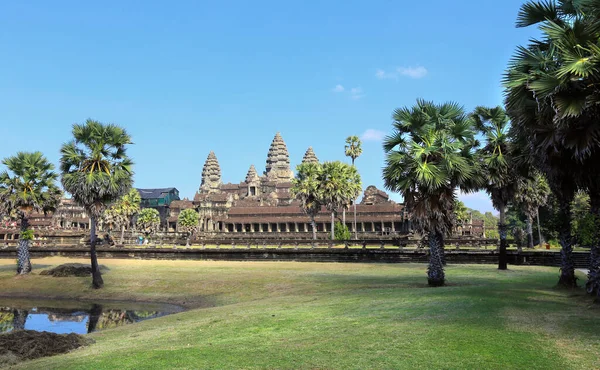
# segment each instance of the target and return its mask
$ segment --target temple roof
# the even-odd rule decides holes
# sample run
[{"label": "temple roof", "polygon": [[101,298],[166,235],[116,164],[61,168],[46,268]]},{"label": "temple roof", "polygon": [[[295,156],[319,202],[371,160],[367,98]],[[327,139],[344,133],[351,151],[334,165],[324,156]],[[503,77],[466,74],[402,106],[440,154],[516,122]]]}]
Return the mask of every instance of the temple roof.
[{"label": "temple roof", "polygon": [[155,199],[162,198],[164,195],[169,193],[173,191],[177,191],[177,189],[173,187],[169,188],[146,189],[135,188],[139,193],[141,198],[144,199]]}]

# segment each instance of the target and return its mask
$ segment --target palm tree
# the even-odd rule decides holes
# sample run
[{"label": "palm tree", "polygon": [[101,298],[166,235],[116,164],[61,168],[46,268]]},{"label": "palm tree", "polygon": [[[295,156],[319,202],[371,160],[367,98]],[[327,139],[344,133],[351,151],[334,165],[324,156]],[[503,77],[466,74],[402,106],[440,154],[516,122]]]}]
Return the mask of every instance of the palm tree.
[{"label": "palm tree", "polygon": [[132,188],[108,209],[104,212],[104,217],[110,218],[110,221],[121,228],[120,244],[124,245],[124,235],[126,227],[130,225],[133,217],[140,211],[141,197],[139,193],[136,189]]},{"label": "palm tree", "polygon": [[29,228],[29,215],[33,212],[40,212],[47,213],[55,210],[61,199],[62,193],[56,185],[57,175],[54,171],[54,166],[39,152],[20,152],[15,156],[5,158],[2,162],[8,169],[0,174],[0,206],[2,213],[16,215],[20,220],[20,235],[19,239],[17,273],[26,274],[31,271],[29,248],[34,233]]},{"label": "palm tree", "polygon": [[[550,191],[548,184],[544,176],[539,173],[535,173],[533,178],[523,177],[519,178],[517,182],[517,191],[515,195],[515,201],[522,209],[526,217],[527,247],[532,248],[534,247],[533,236],[533,230],[532,225],[534,216],[539,215],[539,208],[544,206],[547,202]],[[538,218],[538,232],[540,233],[539,242],[541,245],[541,232],[539,229],[539,216]]]},{"label": "palm tree", "polygon": [[[351,158],[352,166],[355,166],[355,161],[362,153],[361,141],[358,136],[350,136],[346,138],[345,153],[346,156]],[[352,204],[353,204],[354,218],[353,222],[354,234],[354,238],[357,239],[357,224],[356,199],[353,199]],[[345,225],[345,219],[344,222]]]},{"label": "palm tree", "polygon": [[306,162],[296,166],[296,176],[292,181],[293,185],[291,189],[291,195],[300,201],[300,206],[305,213],[309,216],[313,235],[313,240],[316,240],[316,228],[315,217],[320,211],[322,206],[320,190],[320,182],[322,174],[322,166],[320,163]]},{"label": "palm tree", "polygon": [[417,104],[410,108],[406,107],[396,110],[393,115],[393,133],[385,138],[383,146],[386,153],[386,160],[383,172],[384,185],[387,189],[401,193],[412,222],[417,231],[428,235],[430,254],[428,273],[428,282],[430,286],[441,286],[445,284],[445,275],[443,267],[443,256],[444,238],[454,227],[454,209],[456,201],[455,191],[458,187],[463,191],[472,191],[478,187],[478,164],[475,159],[474,150],[476,144],[472,122],[461,107],[454,103],[435,104],[424,100],[417,100]]},{"label": "palm tree", "polygon": [[138,228],[144,232],[146,238],[157,231],[160,225],[160,217],[159,213],[156,209],[150,208],[145,208],[140,211],[137,218],[136,224]]},{"label": "palm tree", "polygon": [[472,114],[476,128],[483,134],[485,143],[477,152],[483,163],[483,167],[487,180],[483,187],[491,198],[493,206],[499,211],[499,218],[498,229],[500,237],[499,256],[499,269],[503,270],[507,269],[507,237],[506,208],[513,199],[516,191],[516,181],[518,177],[514,160],[511,151],[511,142],[508,134],[509,120],[503,108],[498,106],[494,108],[477,107]]},{"label": "palm tree", "polygon": [[199,224],[199,216],[197,212],[193,209],[185,209],[179,214],[177,224],[178,228],[188,233],[186,241],[186,246],[190,246],[190,239],[192,234],[197,228]]},{"label": "palm tree", "polygon": [[66,191],[70,193],[75,201],[85,209],[91,219],[90,242],[90,250],[92,273],[92,284],[95,289],[103,287],[103,281],[98,265],[96,251],[96,229],[98,220],[106,208],[112,203],[116,201],[131,188],[133,180],[132,162],[126,153],[126,145],[131,144],[131,138],[123,128],[112,124],[106,125],[94,120],[89,119],[83,124],[74,124],[72,131],[74,139],[62,146],[60,164],[62,175],[62,183]]},{"label": "palm tree", "polygon": [[[560,213],[559,237],[561,244],[561,273],[558,284],[567,287],[576,287],[572,254],[572,242],[570,220],[570,204],[577,188],[590,189],[590,198],[597,198],[600,206],[600,187],[595,186],[599,181],[598,175],[600,168],[600,129],[596,118],[600,112],[600,84],[600,49],[597,44],[600,34],[600,6],[597,1],[551,1],[530,1],[522,6],[517,19],[517,27],[538,25],[543,34],[541,40],[532,40],[527,47],[519,47],[510,63],[504,79],[507,111],[512,120],[514,134],[523,152],[523,157],[546,176],[559,205]],[[600,237],[596,237],[594,249],[599,250]],[[594,284],[596,293],[600,295],[600,284]],[[590,279],[597,273],[590,270]],[[593,195],[594,186],[599,192]]]},{"label": "palm tree", "polygon": [[354,166],[350,166],[340,161],[323,162],[321,176],[319,183],[320,189],[319,193],[321,197],[322,202],[331,213],[331,240],[335,240],[335,217],[339,209],[347,205],[351,200],[356,198],[360,194],[361,188],[361,181],[360,176]]}]

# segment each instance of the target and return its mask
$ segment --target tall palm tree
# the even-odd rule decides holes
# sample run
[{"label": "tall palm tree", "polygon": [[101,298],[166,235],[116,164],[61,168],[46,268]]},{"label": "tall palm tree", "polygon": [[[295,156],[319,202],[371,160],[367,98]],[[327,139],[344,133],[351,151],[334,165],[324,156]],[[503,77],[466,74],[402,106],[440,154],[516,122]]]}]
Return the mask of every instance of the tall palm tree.
[{"label": "tall palm tree", "polygon": [[[504,79],[507,111],[511,117],[514,134],[523,149],[524,157],[545,175],[559,203],[560,214],[561,268],[559,284],[566,287],[576,287],[572,254],[570,220],[570,203],[577,188],[592,188],[599,182],[600,164],[600,127],[596,119],[600,112],[600,48],[597,44],[600,34],[600,6],[597,1],[588,0],[572,1],[545,1],[530,1],[522,6],[517,19],[517,27],[538,25],[543,34],[541,40],[532,40],[527,47],[519,47],[510,63]],[[593,249],[599,249],[600,238]],[[594,196],[600,199],[600,193]]]},{"label": "tall palm tree", "polygon": [[118,126],[110,124],[106,125],[94,120],[89,119],[83,124],[74,124],[72,131],[74,139],[62,146],[60,164],[62,175],[62,183],[66,191],[70,193],[75,201],[85,209],[91,219],[90,242],[90,250],[92,273],[92,284],[95,289],[103,287],[103,281],[98,264],[96,250],[96,229],[98,221],[105,209],[127,192],[131,188],[133,181],[133,163],[126,153],[127,145],[132,143],[130,137],[124,129]]},{"label": "tall palm tree", "polygon": [[487,180],[483,187],[490,196],[494,207],[499,211],[499,220],[498,229],[500,237],[499,256],[499,269],[503,270],[507,269],[507,238],[506,209],[509,204],[514,198],[518,176],[514,160],[511,151],[511,143],[508,133],[509,119],[503,108],[499,106],[495,108],[477,107],[472,114],[476,128],[484,135],[484,145],[477,151],[482,162]]},{"label": "tall palm tree", "polygon": [[313,240],[316,240],[316,226],[315,217],[320,212],[322,205],[322,198],[320,192],[320,182],[322,174],[322,166],[320,163],[306,162],[296,166],[296,176],[292,181],[293,185],[291,189],[292,196],[293,196],[300,201],[300,206],[305,213],[309,216],[313,235]]},{"label": "tall palm tree", "polygon": [[474,149],[476,145],[472,121],[465,113],[463,108],[454,103],[435,104],[424,100],[417,100],[417,104],[410,108],[406,107],[396,110],[393,115],[393,133],[385,138],[383,146],[386,153],[386,159],[383,174],[385,188],[402,194],[413,225],[417,231],[428,235],[430,254],[428,273],[428,282],[430,286],[441,286],[445,284],[445,275],[443,267],[443,249],[445,236],[452,231],[454,224],[455,191],[459,188],[464,191],[471,191],[479,187],[478,170],[478,163],[475,159]]},{"label": "tall palm tree", "polygon": [[[346,156],[351,158],[352,166],[355,166],[355,161],[362,153],[361,141],[358,136],[350,136],[346,138],[345,153]],[[356,203],[356,199],[353,199],[352,203],[353,203],[354,218],[353,221],[354,234],[354,238],[357,239],[357,218]],[[344,222],[345,225],[345,219]]]},{"label": "tall palm tree", "polygon": [[361,188],[361,180],[357,170],[354,166],[350,166],[340,161],[323,162],[321,176],[319,183],[322,202],[331,213],[331,240],[335,239],[334,227],[335,221],[335,217],[341,208],[346,206],[351,200],[356,198],[360,194]]},{"label": "tall palm tree", "polygon": [[59,203],[62,193],[56,185],[57,175],[54,171],[54,166],[39,152],[20,152],[15,156],[7,157],[1,162],[8,168],[0,174],[0,206],[5,214],[13,214],[20,218],[20,235],[19,239],[17,273],[26,274],[31,271],[29,248],[33,234],[29,227],[29,217],[32,212],[40,212],[47,213],[55,210]]},{"label": "tall palm tree", "polygon": [[[533,235],[533,229],[532,225],[533,221],[533,217],[539,214],[538,210],[546,204],[550,191],[548,184],[544,176],[539,173],[535,173],[533,178],[525,177],[520,177],[517,182],[517,190],[515,196],[515,201],[522,209],[526,217],[527,247],[530,248],[534,248]],[[538,221],[538,232],[539,230],[539,219]],[[539,243],[541,243],[541,236],[540,239]]]}]

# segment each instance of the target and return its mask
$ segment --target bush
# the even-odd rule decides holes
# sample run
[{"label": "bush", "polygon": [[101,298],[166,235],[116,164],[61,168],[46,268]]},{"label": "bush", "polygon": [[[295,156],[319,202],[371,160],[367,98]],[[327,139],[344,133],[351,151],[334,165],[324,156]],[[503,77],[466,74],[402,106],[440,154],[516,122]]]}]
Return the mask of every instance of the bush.
[{"label": "bush", "polygon": [[351,233],[346,225],[338,221],[334,225],[334,234],[335,240],[347,240],[351,239]]}]

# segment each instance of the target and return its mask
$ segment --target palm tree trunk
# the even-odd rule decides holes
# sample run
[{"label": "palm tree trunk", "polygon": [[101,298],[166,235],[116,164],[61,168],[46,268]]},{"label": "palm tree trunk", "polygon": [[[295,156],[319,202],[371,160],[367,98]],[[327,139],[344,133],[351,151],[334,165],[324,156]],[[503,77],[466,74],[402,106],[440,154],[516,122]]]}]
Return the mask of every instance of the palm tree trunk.
[{"label": "palm tree trunk", "polygon": [[332,211],[331,214],[331,240],[333,241],[335,237],[334,230],[334,211]]},{"label": "palm tree trunk", "polygon": [[500,217],[498,225],[499,234],[500,238],[499,255],[499,261],[498,270],[507,270],[507,226],[505,220],[505,206],[502,204],[499,208]]},{"label": "palm tree trunk", "polygon": [[532,217],[529,213],[527,216],[526,224],[527,232],[527,246],[528,248],[532,248],[534,247],[533,240],[532,218]]},{"label": "palm tree trunk", "polygon": [[313,236],[313,240],[316,240],[317,238],[316,230],[316,226],[315,217],[314,216],[310,216],[312,231]]},{"label": "palm tree trunk", "polygon": [[353,203],[354,217],[353,223],[354,233],[354,239],[356,240],[358,239],[357,234],[357,213],[356,202],[356,198]]},{"label": "palm tree trunk", "polygon": [[538,237],[538,243],[541,247],[542,241],[542,236],[540,224],[539,210],[539,206],[537,209],[537,219]]},{"label": "palm tree trunk", "polygon": [[28,317],[28,310],[18,309],[13,309],[13,330],[15,331],[20,330],[24,330],[25,328],[26,321]]},{"label": "palm tree trunk", "polygon": [[190,241],[192,233],[191,231],[187,233],[189,234],[188,235],[186,241],[186,247],[189,247],[190,245]]},{"label": "palm tree trunk", "polygon": [[570,205],[572,197],[565,199],[559,199],[559,216],[560,220],[559,225],[559,240],[561,247],[561,257],[560,276],[558,284],[560,286],[568,288],[573,288],[577,287],[573,257],[573,248],[572,246]]},{"label": "palm tree trunk", "polygon": [[125,226],[123,223],[121,230],[120,245],[124,245],[124,236],[125,230]]},{"label": "palm tree trunk", "polygon": [[24,239],[23,236],[24,232],[28,230],[29,226],[29,221],[24,211],[21,216],[21,223],[20,228],[21,234],[19,240],[19,244],[17,252],[18,261],[17,264],[17,274],[27,274],[31,272],[32,268],[31,266],[29,248],[31,243],[29,239]]},{"label": "palm tree trunk", "polygon": [[434,287],[443,286],[445,282],[445,275],[444,271],[443,266],[442,256],[440,252],[441,246],[441,234],[433,231],[429,233],[429,241],[430,255],[428,271],[428,285]]},{"label": "palm tree trunk", "polygon": [[346,224],[346,212],[345,207],[344,205],[343,210],[342,222],[345,227]]},{"label": "palm tree trunk", "polygon": [[95,216],[92,216],[90,220],[91,221],[90,242],[90,255],[91,259],[92,279],[92,285],[94,289],[98,289],[103,287],[103,281],[99,267],[97,259],[96,248],[96,227],[97,221]]},{"label": "palm tree trunk", "polygon": [[589,294],[593,295],[598,299],[600,299],[600,229],[599,231],[600,223],[600,194],[594,191],[590,191],[590,195],[591,213],[594,217],[595,231],[590,250],[590,263],[588,275],[588,280],[586,283],[586,289]]}]

